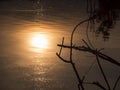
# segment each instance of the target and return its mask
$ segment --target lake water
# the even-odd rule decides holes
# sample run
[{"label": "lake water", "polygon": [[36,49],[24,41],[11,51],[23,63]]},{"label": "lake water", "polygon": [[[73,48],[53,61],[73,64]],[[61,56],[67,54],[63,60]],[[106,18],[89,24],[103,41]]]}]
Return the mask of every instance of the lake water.
[{"label": "lake water", "polygon": [[[61,43],[62,37],[65,37],[65,44],[69,44],[70,42],[70,35],[75,25],[80,21],[85,19],[86,17],[84,16],[85,12],[83,12],[84,10],[79,11],[79,9],[68,9],[62,8],[62,10],[60,11],[54,9],[49,8],[42,11],[26,10],[28,11],[22,10],[5,10],[1,9],[0,22],[0,90],[78,90],[77,86],[78,82],[71,66],[71,65],[67,64],[63,62],[56,56],[56,52],[59,52],[59,47],[57,47],[57,44]],[[120,40],[119,21],[118,24],[114,29],[115,30],[111,30],[111,35],[109,40],[104,42],[103,38],[101,37],[95,37],[95,36],[91,31],[90,33],[90,37],[91,41],[95,47],[99,49],[101,48],[105,48],[106,49],[102,51],[105,53],[116,59],[116,60],[120,62]],[[81,52],[76,52],[74,53],[74,57],[76,64],[77,68],[81,76],[85,75],[86,71],[88,71],[90,66],[93,62],[95,59],[93,55],[87,53]],[[120,74],[120,68],[105,61],[100,61],[103,65],[106,74],[110,83],[111,87],[112,87],[116,79]],[[85,80],[90,82],[99,81],[105,86],[105,82],[104,82],[96,63],[95,62],[92,68],[87,75]],[[86,24],[84,24],[77,30],[75,40],[75,44],[79,45],[83,45],[82,40],[83,39],[87,40],[86,39],[85,30]],[[91,85],[85,85],[86,89],[87,90],[98,90],[100,89],[96,87]],[[63,56],[67,59],[69,59],[69,51],[65,49],[63,51]],[[116,90],[120,90],[120,83],[119,81],[117,88],[116,86]]]}]

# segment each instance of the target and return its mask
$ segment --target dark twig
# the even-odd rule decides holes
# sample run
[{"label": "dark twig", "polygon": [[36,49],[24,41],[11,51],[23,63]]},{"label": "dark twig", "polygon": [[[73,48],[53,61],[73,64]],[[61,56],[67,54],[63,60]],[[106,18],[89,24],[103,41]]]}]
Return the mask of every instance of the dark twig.
[{"label": "dark twig", "polygon": [[[74,70],[75,74],[76,75],[79,82],[78,86],[80,86],[81,86],[82,90],[84,90],[84,88],[82,84],[82,81],[76,68],[75,64],[73,62],[63,59],[57,52],[56,54],[60,59],[61,60],[66,63],[67,63],[71,64]],[[79,87],[79,88],[80,88],[81,87]]]},{"label": "dark twig", "polygon": [[105,87],[98,82],[91,82],[93,83],[89,82],[82,82],[85,84],[89,84],[94,85],[104,90],[107,90]]},{"label": "dark twig", "polygon": [[[72,46],[72,47],[74,50],[83,51],[91,53],[95,55],[97,52],[97,54],[99,57],[100,58],[107,61],[120,67],[120,63],[116,60],[110,57],[105,54],[104,54],[101,52],[99,52],[90,48],[83,46]],[[59,47],[70,48],[71,48],[71,46],[58,44]]]},{"label": "dark twig", "polygon": [[96,61],[95,59],[91,64],[87,71],[85,73],[84,77],[87,76],[88,72],[89,73]]},{"label": "dark twig", "polygon": [[120,74],[119,77],[117,79],[113,88],[113,90],[115,90],[116,87],[120,79]]},{"label": "dark twig", "polygon": [[82,40],[88,48],[90,48],[89,44],[83,39]]},{"label": "dark twig", "polygon": [[[59,53],[60,54],[56,53],[56,54],[60,59],[61,60],[67,63],[72,63],[68,60],[66,60],[61,57],[62,48],[64,47],[62,47],[61,46]],[[62,46],[63,46],[64,42],[64,38],[63,36],[62,42]]]},{"label": "dark twig", "polygon": [[[61,56],[62,48],[61,46],[59,53],[59,56],[60,54]],[[64,43],[64,36],[62,40],[62,46]]]},{"label": "dark twig", "polygon": [[[85,20],[78,23],[74,28],[71,34],[70,45],[70,61],[73,62],[72,58],[73,48],[72,49],[73,44],[74,34],[78,27],[79,26],[84,23],[95,18],[95,16],[94,16],[92,17],[91,17]],[[75,73],[77,77],[79,82],[79,86],[81,86],[81,89],[84,90],[84,88],[82,84],[82,79],[81,81],[80,75],[79,75],[74,63],[71,63]]]},{"label": "dark twig", "polygon": [[[95,16],[93,17],[91,17],[85,20],[78,23],[74,28],[71,34],[70,45],[70,61],[73,62],[72,56],[73,50],[72,45],[73,47],[73,44],[74,34],[78,27],[79,26],[84,23],[95,18]],[[80,75],[79,75],[77,70],[74,64],[75,63],[71,63],[75,73],[79,81],[79,83],[81,87],[82,90],[84,90],[84,88],[82,84],[82,80],[80,79]],[[62,46],[63,46],[63,45],[62,44]]]},{"label": "dark twig", "polygon": [[[78,23],[74,28],[71,34],[70,45],[72,47],[73,45],[74,34],[78,27],[82,24],[95,18],[95,16],[94,16],[92,17],[91,17]],[[72,60],[72,48],[71,48],[70,49],[70,60]]]},{"label": "dark twig", "polygon": [[[100,21],[100,28],[97,28],[99,29],[95,31],[99,32],[97,31],[102,31],[104,36],[104,37],[108,35],[109,34],[108,31],[110,27],[108,27],[113,25],[113,21],[115,21],[114,19],[110,19],[114,17],[114,13],[113,16],[109,11],[109,9],[107,13],[105,13],[101,12],[101,13],[97,11],[96,13],[96,1],[97,0],[87,0],[87,12],[90,14],[88,19],[82,21],[77,24],[74,28],[71,34],[70,43],[69,47],[68,45],[64,45],[64,37],[62,40],[62,44],[58,44],[59,47],[61,47],[59,53],[56,53],[57,56],[63,61],[67,63],[71,64],[77,78],[79,83],[78,85],[78,89],[81,90],[85,90],[83,84],[90,84],[95,85],[100,88],[104,90],[108,90],[105,87],[98,82],[89,83],[85,82],[87,83],[84,82],[85,77],[84,75],[82,79],[81,79],[74,62],[73,61],[73,49],[76,50],[81,51],[88,52],[96,56],[97,61],[102,74],[107,85],[109,90],[110,90],[110,86],[106,76],[104,72],[100,63],[99,58],[103,58],[102,59],[107,61],[118,66],[120,66],[120,63],[114,59],[100,52],[103,49],[97,50],[96,51],[89,39],[88,33],[89,27],[90,29],[90,30],[94,28],[94,25],[97,20]],[[89,44],[84,40],[83,41],[86,46],[74,46],[73,43],[75,32],[80,25],[86,22],[87,22],[88,22],[88,24],[86,32],[87,37]],[[67,48],[70,49],[70,55],[69,60],[65,60],[65,59],[61,57],[62,50],[63,48]],[[115,83],[114,88],[113,86],[113,90],[115,90],[116,87],[119,80],[120,80],[120,76],[119,76]],[[100,0],[97,1],[97,3],[98,1],[101,5]],[[106,19],[106,17],[109,17],[109,16],[111,17]],[[109,6],[108,4],[105,8],[108,6]],[[101,11],[102,9],[100,8]],[[89,24],[90,21],[90,26]],[[102,0],[103,1],[105,0]]]},{"label": "dark twig", "polygon": [[60,59],[61,60],[64,62],[68,63],[72,63],[68,60],[66,60],[61,57],[57,52],[56,54]]},{"label": "dark twig", "polygon": [[[72,60],[72,57],[69,62],[69,60],[65,60],[65,59],[61,57],[62,48],[64,48],[62,47],[61,46],[59,53],[60,54],[56,53],[56,54],[60,59],[61,60],[66,63],[68,63],[72,65],[74,71],[76,76],[77,76],[77,79],[79,83],[78,85],[79,87],[78,89],[80,90],[80,88],[80,86],[82,90],[84,90],[84,88],[82,84],[82,81],[80,77],[76,67]],[[64,37],[62,40],[62,46],[63,46],[64,42]]]},{"label": "dark twig", "polygon": [[[107,79],[105,74],[103,70],[98,57],[96,53],[96,59],[100,70],[102,75],[103,75],[105,81],[108,87],[108,90],[112,90],[110,88],[110,86]],[[97,51],[97,50],[96,49],[96,51]]]},{"label": "dark twig", "polygon": [[93,82],[93,84],[104,90],[108,90],[98,82]]},{"label": "dark twig", "polygon": [[92,45],[90,38],[89,40],[89,36],[88,32],[89,28],[90,24],[89,26],[90,21],[88,21],[87,28],[86,27],[86,32],[87,40],[89,44],[92,48],[94,48],[93,43]]},{"label": "dark twig", "polygon": [[83,84],[82,79],[81,79],[79,74],[75,65],[75,63],[71,62],[71,66],[72,65],[74,71],[79,83],[78,86],[80,86],[82,90],[85,90],[83,86]]}]

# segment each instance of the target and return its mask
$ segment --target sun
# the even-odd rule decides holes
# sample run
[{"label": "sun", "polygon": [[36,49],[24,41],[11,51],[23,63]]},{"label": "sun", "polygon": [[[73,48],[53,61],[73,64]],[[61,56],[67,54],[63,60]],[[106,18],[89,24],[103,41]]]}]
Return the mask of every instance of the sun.
[{"label": "sun", "polygon": [[31,42],[33,47],[38,48],[47,48],[48,40],[47,42],[47,37],[46,36],[41,34],[38,34],[34,36],[33,37]]}]

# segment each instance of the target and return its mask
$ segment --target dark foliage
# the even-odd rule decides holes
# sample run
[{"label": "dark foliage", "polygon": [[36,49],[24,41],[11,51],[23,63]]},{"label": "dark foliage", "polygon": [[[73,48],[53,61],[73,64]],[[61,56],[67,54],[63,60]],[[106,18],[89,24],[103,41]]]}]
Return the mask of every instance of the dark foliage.
[{"label": "dark foliage", "polygon": [[96,32],[95,30],[96,34],[101,34],[99,33],[103,34],[103,37],[104,39],[109,38],[110,32],[109,32],[111,28],[113,28],[116,23],[117,20],[119,19],[120,5],[119,6],[120,1],[118,0],[97,0],[99,1],[95,0],[87,0],[87,8],[88,6],[87,11],[89,13],[89,17],[94,17],[94,19],[90,21],[91,26],[96,23],[100,25],[99,26],[96,30]]}]

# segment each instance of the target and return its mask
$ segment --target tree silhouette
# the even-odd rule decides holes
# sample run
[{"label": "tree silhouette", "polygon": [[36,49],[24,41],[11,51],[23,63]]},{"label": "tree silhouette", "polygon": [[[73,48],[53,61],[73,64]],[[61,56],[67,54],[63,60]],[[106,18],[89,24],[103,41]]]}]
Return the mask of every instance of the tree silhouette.
[{"label": "tree silhouette", "polygon": [[[75,26],[71,34],[70,43],[70,45],[64,45],[64,38],[62,39],[62,43],[57,45],[59,48],[60,46],[60,51],[57,53],[56,54],[60,59],[61,60],[66,63],[71,64],[72,67],[77,78],[78,82],[78,90],[85,90],[85,84],[87,84],[94,85],[103,90],[116,90],[116,88],[120,79],[120,74],[117,78],[113,84],[113,86],[110,86],[110,81],[109,83],[108,78],[104,71],[104,68],[103,68],[101,63],[99,62],[102,60],[104,60],[113,64],[119,67],[120,67],[120,62],[117,61],[119,60],[116,60],[107,55],[103,53],[102,52],[103,49],[98,49],[92,46],[92,44],[89,39],[89,36],[88,38],[87,36],[88,42],[85,42],[87,41],[83,39],[82,42],[83,40],[84,45],[74,45],[73,39],[74,40],[75,33],[78,27],[79,26],[84,23],[86,23],[88,24],[86,32],[87,32],[86,35],[88,36],[88,31],[91,30],[95,29],[95,33],[98,34],[102,34],[104,39],[108,38],[109,36],[109,31],[116,23],[116,22],[119,18],[119,13],[120,7],[119,3],[120,1],[114,0],[97,0],[99,1],[93,0],[87,0],[87,9],[88,17],[87,19],[80,22]],[[81,73],[78,73],[78,68],[77,70],[76,64],[73,59],[73,50],[77,51],[88,52],[92,54],[96,57],[97,64],[100,70],[100,72],[103,77],[103,81],[105,81],[106,86],[101,84],[99,81],[95,81],[89,82],[85,81],[86,76],[85,75],[81,76]],[[69,49],[70,50],[69,54],[69,58],[68,60],[64,59],[61,55],[63,48],[65,49]],[[99,24],[99,27],[97,28],[93,27],[96,25],[94,24]]]},{"label": "tree silhouette", "polygon": [[94,17],[93,19],[89,20],[90,24],[90,26],[92,26],[91,30],[92,28],[93,30],[94,24],[98,23],[96,24],[99,24],[99,26],[96,30],[96,34],[100,34],[101,33],[103,34],[103,38],[105,38],[105,39],[109,37],[110,33],[109,32],[111,28],[113,28],[116,23],[117,20],[119,19],[120,5],[119,6],[120,1],[118,0],[87,0],[87,12],[89,15],[89,17]]}]

